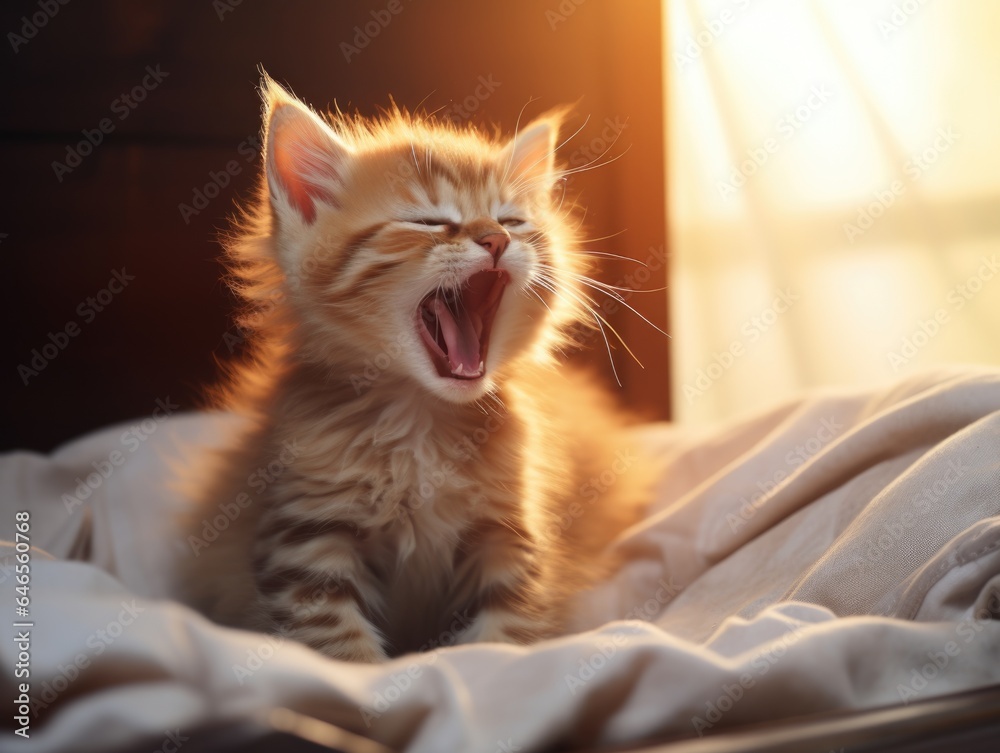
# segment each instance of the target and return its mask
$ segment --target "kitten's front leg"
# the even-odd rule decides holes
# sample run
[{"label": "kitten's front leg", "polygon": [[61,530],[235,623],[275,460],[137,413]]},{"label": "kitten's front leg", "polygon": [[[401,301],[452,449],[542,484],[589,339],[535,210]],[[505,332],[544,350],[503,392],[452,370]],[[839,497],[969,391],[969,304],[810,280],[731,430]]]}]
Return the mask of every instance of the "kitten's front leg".
[{"label": "kitten's front leg", "polygon": [[551,616],[545,608],[545,591],[539,579],[534,547],[527,533],[510,521],[492,521],[482,525],[470,538],[465,547],[466,559],[461,567],[476,585],[470,608],[476,613],[473,622],[460,638],[459,643],[482,642],[500,642],[526,644],[542,639],[553,631]]},{"label": "kitten's front leg", "polygon": [[259,540],[255,553],[256,582],[263,609],[281,634],[307,645],[333,658],[370,663],[385,661],[387,656],[382,637],[372,621],[372,615],[380,609],[382,596],[377,583],[362,560],[358,549],[363,533],[352,524],[325,521],[282,526],[274,522],[267,526],[268,533]]}]

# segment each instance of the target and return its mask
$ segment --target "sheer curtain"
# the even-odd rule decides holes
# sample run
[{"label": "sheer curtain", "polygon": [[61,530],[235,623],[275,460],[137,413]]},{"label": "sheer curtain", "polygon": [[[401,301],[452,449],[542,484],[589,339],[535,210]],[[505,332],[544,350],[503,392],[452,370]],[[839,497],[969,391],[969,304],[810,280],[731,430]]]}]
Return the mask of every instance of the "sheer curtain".
[{"label": "sheer curtain", "polygon": [[704,422],[751,410],[813,385],[872,384],[934,364],[958,362],[1000,363],[1000,31],[1000,3],[993,0],[666,0],[666,81],[668,100],[668,197],[672,263],[670,288],[675,418],[684,423]]}]

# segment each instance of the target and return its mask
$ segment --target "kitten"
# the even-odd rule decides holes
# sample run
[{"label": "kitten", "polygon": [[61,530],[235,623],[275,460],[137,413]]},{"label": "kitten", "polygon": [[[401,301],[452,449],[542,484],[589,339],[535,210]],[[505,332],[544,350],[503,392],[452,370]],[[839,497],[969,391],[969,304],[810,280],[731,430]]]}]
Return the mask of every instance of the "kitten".
[{"label": "kitten", "polygon": [[450,625],[460,641],[529,643],[562,631],[573,597],[615,567],[602,550],[640,515],[650,475],[625,430],[625,420],[589,377],[559,363],[556,356],[572,327],[594,322],[584,289],[589,257],[579,250],[573,211],[561,201],[554,155],[560,116],[552,113],[523,128],[509,141],[394,110],[376,121],[338,114],[327,121],[265,78],[265,167],[259,204],[229,245],[238,290],[250,304],[243,327],[253,330],[251,358],[234,368],[222,405],[246,420],[214,465],[212,482],[202,483],[190,526],[192,601],[225,623],[275,630],[335,658],[369,662],[445,642]]}]

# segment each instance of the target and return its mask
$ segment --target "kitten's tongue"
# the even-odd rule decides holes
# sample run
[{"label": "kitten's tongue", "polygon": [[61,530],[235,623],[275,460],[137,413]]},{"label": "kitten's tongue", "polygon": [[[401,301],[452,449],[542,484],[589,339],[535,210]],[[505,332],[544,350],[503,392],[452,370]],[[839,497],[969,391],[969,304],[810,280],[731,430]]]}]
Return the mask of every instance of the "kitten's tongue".
[{"label": "kitten's tongue", "polygon": [[475,379],[483,375],[491,327],[509,276],[504,270],[489,270],[471,275],[461,289],[436,293],[425,299],[421,306],[419,324],[421,337],[440,376],[464,379]]},{"label": "kitten's tongue", "polygon": [[430,302],[431,310],[435,315],[446,345],[446,352],[452,374],[456,376],[476,376],[480,374],[482,364],[480,342],[480,335],[482,328],[482,320],[477,311],[461,311],[456,318],[442,299],[435,297]]}]

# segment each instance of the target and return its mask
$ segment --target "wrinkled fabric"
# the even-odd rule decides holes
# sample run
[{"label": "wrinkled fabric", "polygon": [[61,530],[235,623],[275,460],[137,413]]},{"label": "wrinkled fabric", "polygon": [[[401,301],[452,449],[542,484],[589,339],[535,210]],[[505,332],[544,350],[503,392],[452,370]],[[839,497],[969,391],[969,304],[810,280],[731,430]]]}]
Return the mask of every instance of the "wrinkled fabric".
[{"label": "wrinkled fabric", "polygon": [[[959,369],[918,375],[892,385],[858,392],[814,394],[715,428],[690,430],[657,423],[636,429],[634,441],[664,462],[664,472],[648,516],[616,542],[628,562],[611,580],[578,599],[573,634],[528,648],[489,644],[449,647],[375,666],[338,663],[280,637],[222,628],[172,600],[175,567],[188,546],[174,521],[184,498],[172,481],[174,468],[219,442],[234,419],[217,413],[154,418],[90,434],[46,456],[15,452],[0,458],[0,537],[13,542],[16,511],[31,512],[30,650],[31,738],[18,749],[100,751],[142,735],[183,734],[211,720],[245,719],[268,707],[284,706],[407,751],[532,751],[554,744],[610,744],[658,736],[707,734],[741,724],[833,709],[865,709],[1000,683],[1000,499],[1000,373]],[[4,687],[13,693],[18,651],[12,626],[0,646]],[[0,604],[15,605],[14,543],[10,543],[0,573]]]}]

